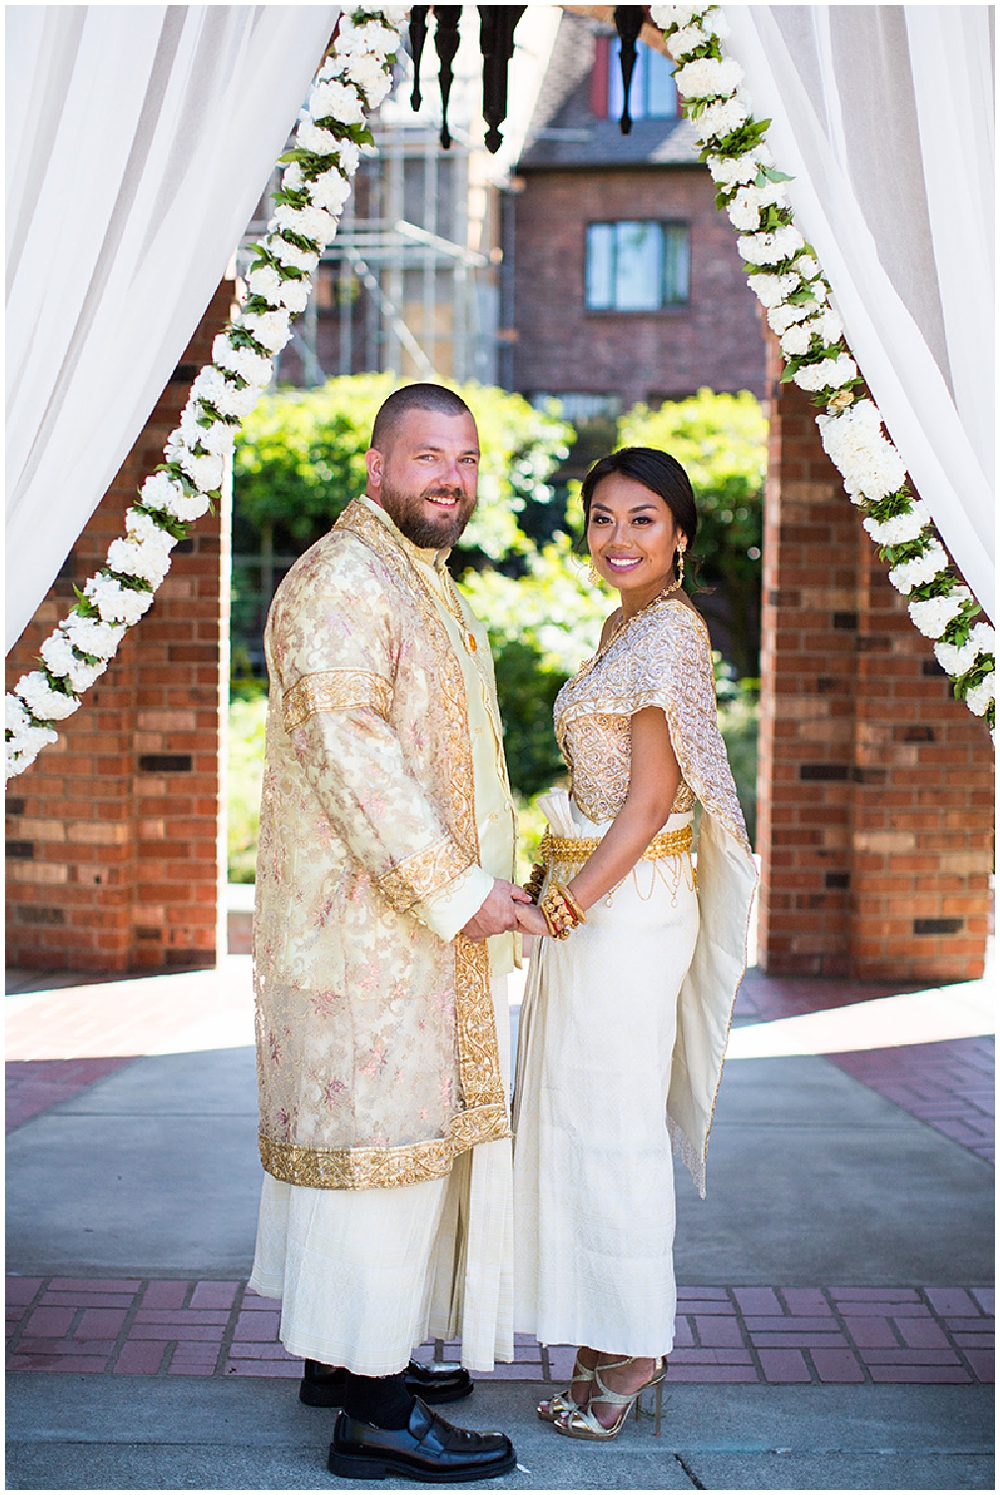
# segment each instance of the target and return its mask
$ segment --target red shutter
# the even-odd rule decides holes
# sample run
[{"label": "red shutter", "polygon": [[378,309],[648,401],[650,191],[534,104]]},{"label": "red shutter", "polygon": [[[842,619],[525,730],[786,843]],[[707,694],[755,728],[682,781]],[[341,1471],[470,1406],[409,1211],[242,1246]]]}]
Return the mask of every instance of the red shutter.
[{"label": "red shutter", "polygon": [[591,77],[591,108],[595,118],[607,118],[608,110],[608,76],[610,45],[610,37],[600,36],[595,39],[595,59]]}]

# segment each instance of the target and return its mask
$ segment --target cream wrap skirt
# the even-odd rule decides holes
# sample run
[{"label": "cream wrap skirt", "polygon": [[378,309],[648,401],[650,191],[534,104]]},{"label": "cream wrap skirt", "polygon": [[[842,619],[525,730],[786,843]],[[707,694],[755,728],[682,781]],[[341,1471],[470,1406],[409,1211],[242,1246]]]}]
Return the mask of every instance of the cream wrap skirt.
[{"label": "cream wrap skirt", "polygon": [[[677,998],[698,938],[699,910],[690,853],[640,862],[613,893],[587,911],[587,922],[563,941],[540,937],[533,948],[521,1017],[514,1112],[515,1141],[514,1186],[515,1331],[536,1335],[542,1343],[584,1344],[621,1355],[660,1356],[672,1348],[676,1303],[672,1256],[675,1216],[673,1169],[665,1106],[676,1030]],[[540,801],[555,836],[601,837],[611,824],[590,822],[561,790]],[[663,829],[673,831],[692,822],[690,814],[672,816]]]}]

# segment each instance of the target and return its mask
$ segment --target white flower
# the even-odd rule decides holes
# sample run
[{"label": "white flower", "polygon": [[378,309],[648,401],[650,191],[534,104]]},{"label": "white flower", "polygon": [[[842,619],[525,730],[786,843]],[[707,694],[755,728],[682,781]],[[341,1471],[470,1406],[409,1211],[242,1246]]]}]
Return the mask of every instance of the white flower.
[{"label": "white flower", "polygon": [[294,161],[285,168],[281,181],[282,190],[298,192],[308,185],[304,176],[301,165],[298,161]]},{"label": "white flower", "polygon": [[802,254],[797,257],[793,267],[805,281],[812,281],[819,273],[820,267],[815,258],[808,254]]},{"label": "white flower", "polygon": [[753,231],[759,228],[760,211],[770,205],[783,205],[786,197],[783,184],[770,182],[760,188],[753,185],[741,186],[726,210],[734,226],[741,231]]},{"label": "white flower", "polygon": [[812,339],[811,333],[807,325],[795,324],[788,329],[780,338],[780,344],[782,352],[786,357],[800,356],[808,352]]},{"label": "white flower", "polygon": [[6,776],[8,780],[12,777],[25,771],[34,761],[38,754],[45,746],[58,741],[58,735],[53,729],[39,726],[28,726],[14,739],[6,743]]},{"label": "white flower", "polygon": [[709,105],[694,123],[696,138],[703,142],[713,137],[724,139],[738,129],[749,117],[749,108],[737,97],[717,103]]},{"label": "white flower", "polygon": [[967,672],[981,655],[995,654],[995,631],[988,623],[978,623],[971,629],[967,642],[962,645],[955,645],[942,641],[935,642],[934,651],[939,663],[949,675],[955,678]]},{"label": "white flower", "polygon": [[278,271],[272,265],[262,265],[251,270],[247,277],[247,284],[249,292],[253,295],[263,297],[272,307],[279,304],[283,281]]},{"label": "white flower", "polygon": [[677,30],[670,36],[667,44],[670,55],[676,60],[681,60],[701,46],[707,41],[708,35],[696,22]]},{"label": "white flower", "polygon": [[948,555],[938,541],[932,540],[929,546],[920,556],[902,562],[890,570],[889,579],[892,585],[903,594],[907,594],[916,586],[924,585],[948,567]]},{"label": "white flower", "polygon": [[282,282],[281,300],[284,307],[292,314],[300,313],[305,309],[312,286],[311,280],[305,278],[295,279],[289,278]]},{"label": "white flower", "polygon": [[270,250],[282,264],[299,269],[310,274],[319,262],[319,254],[311,251],[305,251],[290,243],[280,236],[269,234],[267,242]]},{"label": "white flower", "polygon": [[858,400],[840,415],[833,417],[824,414],[816,417],[824,449],[843,477],[846,491],[853,497],[860,494],[870,501],[878,501],[902,488],[906,473],[905,465],[893,445],[883,437],[880,414],[871,399]]},{"label": "white flower", "polygon": [[[335,54],[343,56],[366,52],[393,54],[399,46],[398,33],[376,20],[370,20],[357,25],[347,14],[341,20],[335,43]],[[403,10],[402,6],[390,9]]]},{"label": "white flower", "polygon": [[86,618],[72,612],[64,621],[61,626],[70,640],[81,653],[106,661],[114,656],[126,630],[123,626],[113,626],[92,618]]},{"label": "white flower", "polygon": [[[770,327],[779,337],[792,326],[803,321],[816,309],[814,303],[806,306],[794,302],[784,304],[772,304],[767,313],[767,320]],[[751,277],[751,282],[774,279],[774,277]],[[791,280],[792,276],[781,278]]]},{"label": "white flower", "polygon": [[349,57],[345,69],[345,75],[365,93],[370,107],[378,107],[392,87],[392,80],[380,57],[370,54],[356,54]]},{"label": "white flower", "polygon": [[33,716],[39,721],[55,721],[67,718],[79,708],[80,702],[77,697],[54,691],[41,671],[34,671],[20,678],[15,687],[16,694],[25,702]]},{"label": "white flower", "polygon": [[679,90],[686,98],[728,97],[738,88],[744,77],[743,68],[734,60],[722,61],[710,58],[701,58],[688,63],[676,70],[674,77]]},{"label": "white flower", "polygon": [[354,141],[348,138],[339,139],[334,153],[337,157],[343,170],[350,176],[355,173],[361,158],[361,147]]},{"label": "white flower", "polygon": [[792,258],[804,242],[798,230],[791,225],[784,225],[772,232],[761,232],[740,237],[738,241],[739,252],[746,261],[752,264],[768,265],[781,263]]},{"label": "white flower", "polygon": [[984,715],[995,695],[995,672],[991,672],[979,684],[972,687],[968,692],[965,698],[966,704],[971,712],[978,717]]},{"label": "white flower", "polygon": [[185,492],[183,484],[172,478],[169,473],[160,472],[146,479],[141,492],[141,501],[149,508],[166,513],[184,524],[201,516],[209,508],[209,499],[200,493],[189,497]]},{"label": "white flower", "polygon": [[18,697],[8,693],[5,698],[5,730],[11,732],[16,735],[30,728],[30,718],[24,704]]},{"label": "white flower", "polygon": [[836,344],[843,335],[843,327],[840,317],[833,309],[828,307],[819,314],[811,319],[809,324],[812,331],[818,335],[823,343],[830,345]]},{"label": "white flower", "polygon": [[296,133],[296,145],[301,148],[314,154],[325,157],[334,154],[338,145],[338,138],[329,131],[318,127],[310,117],[304,117],[299,123]]},{"label": "white flower", "polygon": [[259,390],[252,385],[240,390],[220,369],[207,364],[199,373],[192,386],[191,395],[210,404],[223,415],[241,417],[249,413],[254,407],[259,397]]},{"label": "white flower", "polygon": [[153,542],[130,538],[118,538],[110,544],[107,558],[110,569],[120,575],[138,578],[147,582],[155,589],[159,586],[169,570],[170,562],[169,549]]},{"label": "white flower", "polygon": [[712,177],[724,190],[738,184],[749,184],[755,182],[759,172],[759,167],[751,152],[737,157],[723,157],[716,155],[709,155],[707,162]]},{"label": "white flower", "polygon": [[76,660],[71,643],[61,629],[56,629],[41,645],[40,654],[50,673],[56,677],[66,677]]},{"label": "white flower", "polygon": [[226,369],[242,378],[249,384],[265,388],[270,382],[273,373],[271,361],[257,354],[252,349],[233,346],[226,333],[216,335],[212,345],[212,360],[219,368]]},{"label": "white flower", "polygon": [[363,124],[365,120],[364,108],[354,88],[332,80],[318,82],[308,101],[308,113],[313,120],[332,118],[345,125]]},{"label": "white flower", "polygon": [[[204,407],[200,401],[189,400],[182,414],[179,434],[184,443],[191,447],[200,443],[205,450],[215,455],[226,458],[231,454],[234,442],[234,428],[223,421],[212,419],[208,426],[199,423],[199,417],[204,411]],[[248,318],[241,318],[241,325],[248,325]],[[276,312],[266,314],[270,316],[282,316]]]},{"label": "white flower", "polygon": [[[263,314],[242,314],[241,325],[263,346],[272,354],[277,353],[287,342],[291,334],[288,311],[276,310]],[[232,436],[230,432],[229,442],[232,446]]]},{"label": "white flower", "polygon": [[381,7],[383,19],[391,25],[397,28],[401,27],[409,15],[410,5],[391,5]]},{"label": "white flower", "polygon": [[871,516],[866,517],[863,522],[863,526],[874,542],[880,545],[897,545],[916,539],[932,519],[925,503],[917,499],[908,511],[881,521]]},{"label": "white flower", "polygon": [[139,620],[154,602],[153,592],[137,591],[122,587],[115,578],[101,576],[89,578],[84,588],[85,595],[91,599],[98,608],[102,621],[111,622],[122,622],[131,627]]},{"label": "white flower", "polygon": [[796,290],[800,283],[798,277],[788,273],[780,275],[762,273],[749,276],[747,283],[765,308],[778,307],[785,298]]},{"label": "white flower", "polygon": [[847,354],[842,354],[834,359],[827,359],[817,363],[804,365],[798,369],[793,377],[795,383],[804,390],[812,392],[828,389],[836,389],[852,380],[857,374],[857,366]]},{"label": "white flower", "polygon": [[200,456],[193,453],[183,440],[176,440],[180,433],[175,431],[168,440],[163,451],[168,461],[179,465],[191,482],[203,493],[210,493],[220,489],[223,479],[226,465],[223,457],[212,454]]},{"label": "white flower", "polygon": [[915,626],[924,636],[934,639],[940,638],[947,626],[962,610],[964,602],[970,595],[967,589],[959,587],[948,594],[923,600],[918,599],[909,602],[909,614]]},{"label": "white flower", "polygon": [[701,5],[655,5],[650,8],[650,14],[653,24],[663,31],[672,26],[682,27],[688,25],[695,16],[702,14],[705,8]]},{"label": "white flower", "polygon": [[341,212],[351,192],[351,185],[337,169],[332,169],[316,179],[309,188],[311,198],[318,208],[323,209],[330,218],[335,231],[337,218]]},{"label": "white flower", "polygon": [[319,207],[311,205],[301,209],[294,208],[287,204],[279,204],[268,226],[269,230],[287,230],[322,245],[331,241],[337,230],[337,218]]},{"label": "white flower", "polygon": [[702,21],[705,26],[719,37],[726,38],[730,35],[730,28],[724,12],[719,6],[710,6],[703,15]]}]

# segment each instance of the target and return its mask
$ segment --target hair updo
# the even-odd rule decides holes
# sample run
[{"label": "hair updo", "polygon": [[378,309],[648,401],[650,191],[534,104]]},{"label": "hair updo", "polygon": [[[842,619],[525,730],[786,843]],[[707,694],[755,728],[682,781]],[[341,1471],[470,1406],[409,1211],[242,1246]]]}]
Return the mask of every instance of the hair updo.
[{"label": "hair updo", "polygon": [[596,461],[584,478],[581,491],[585,520],[589,524],[591,506],[597,486],[606,477],[619,474],[637,482],[661,498],[670,510],[675,522],[686,538],[689,552],[694,544],[699,522],[691,483],[684,469],[675,458],[660,450],[646,447],[626,447]]}]

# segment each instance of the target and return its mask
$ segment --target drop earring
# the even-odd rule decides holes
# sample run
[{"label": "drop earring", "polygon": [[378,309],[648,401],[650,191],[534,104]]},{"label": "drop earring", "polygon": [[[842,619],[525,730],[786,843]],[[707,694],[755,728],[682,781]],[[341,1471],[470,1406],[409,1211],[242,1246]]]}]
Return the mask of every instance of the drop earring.
[{"label": "drop earring", "polygon": [[682,587],[685,573],[684,568],[684,559],[686,547],[682,546],[678,548],[676,555],[676,574],[677,586]]}]

